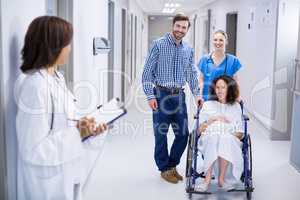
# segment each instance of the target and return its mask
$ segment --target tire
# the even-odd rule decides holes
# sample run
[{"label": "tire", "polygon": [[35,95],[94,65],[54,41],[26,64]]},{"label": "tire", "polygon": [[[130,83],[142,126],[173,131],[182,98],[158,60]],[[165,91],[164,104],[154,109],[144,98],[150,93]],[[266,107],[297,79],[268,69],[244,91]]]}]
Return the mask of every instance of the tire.
[{"label": "tire", "polygon": [[247,198],[247,200],[251,200],[252,198],[252,192],[247,192],[247,196],[246,194]]},{"label": "tire", "polygon": [[246,186],[246,190],[248,190],[246,194],[247,198],[247,200],[251,200],[252,196],[253,189],[252,178],[252,145],[250,135],[248,135],[248,153],[249,163],[249,167],[248,171],[249,170],[248,174],[249,178],[248,176],[249,181],[248,179],[248,184]]},{"label": "tire", "polygon": [[250,167],[249,168],[249,173],[250,171],[249,176],[252,180],[252,145],[250,135],[248,135],[248,142],[249,148],[248,152],[249,158],[249,165]]},{"label": "tire", "polygon": [[191,134],[189,135],[187,151],[186,164],[186,175],[185,173],[186,179],[186,190],[187,192],[191,190],[192,188],[191,180],[192,166],[192,150],[191,143],[192,137],[191,139]]}]

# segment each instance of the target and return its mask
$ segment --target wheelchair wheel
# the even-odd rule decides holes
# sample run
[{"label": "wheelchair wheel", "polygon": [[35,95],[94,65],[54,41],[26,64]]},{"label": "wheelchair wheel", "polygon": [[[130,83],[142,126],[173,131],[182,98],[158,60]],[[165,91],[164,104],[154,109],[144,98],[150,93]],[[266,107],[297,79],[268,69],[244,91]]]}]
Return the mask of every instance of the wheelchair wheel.
[{"label": "wheelchair wheel", "polygon": [[188,140],[187,154],[186,161],[186,174],[185,172],[186,180],[186,190],[187,192],[191,190],[192,188],[192,177],[191,179],[192,171],[192,146],[191,144],[192,136],[190,133]]},{"label": "wheelchair wheel", "polygon": [[248,153],[247,151],[249,162],[248,177],[246,177],[244,178],[248,180],[244,180],[245,182],[245,188],[247,192],[246,197],[247,195],[247,200],[251,200],[252,196],[252,194],[254,187],[253,189],[252,178],[252,147],[250,135],[248,135]]},{"label": "wheelchair wheel", "polygon": [[247,200],[251,200],[252,198],[252,192],[248,191],[250,192],[247,192],[247,194],[246,197],[247,195]]},{"label": "wheelchair wheel", "polygon": [[249,160],[249,173],[250,171],[249,176],[251,179],[252,181],[252,147],[250,135],[248,135],[248,142],[249,148],[248,152]]}]

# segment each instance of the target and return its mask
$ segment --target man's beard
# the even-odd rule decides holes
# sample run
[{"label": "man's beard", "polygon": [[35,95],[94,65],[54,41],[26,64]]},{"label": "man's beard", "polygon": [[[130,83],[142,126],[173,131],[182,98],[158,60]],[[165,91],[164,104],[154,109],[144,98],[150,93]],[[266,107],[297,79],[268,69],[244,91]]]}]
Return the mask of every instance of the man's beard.
[{"label": "man's beard", "polygon": [[184,33],[177,31],[173,31],[173,36],[174,36],[176,40],[180,40],[186,35]]}]

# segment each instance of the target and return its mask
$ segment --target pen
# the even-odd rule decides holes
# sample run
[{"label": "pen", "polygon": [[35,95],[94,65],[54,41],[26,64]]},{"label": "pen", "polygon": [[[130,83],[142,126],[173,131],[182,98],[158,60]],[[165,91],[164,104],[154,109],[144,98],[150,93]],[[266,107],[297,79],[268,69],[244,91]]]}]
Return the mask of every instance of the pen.
[{"label": "pen", "polygon": [[69,118],[66,120],[78,122],[80,120],[78,119],[71,119]]}]

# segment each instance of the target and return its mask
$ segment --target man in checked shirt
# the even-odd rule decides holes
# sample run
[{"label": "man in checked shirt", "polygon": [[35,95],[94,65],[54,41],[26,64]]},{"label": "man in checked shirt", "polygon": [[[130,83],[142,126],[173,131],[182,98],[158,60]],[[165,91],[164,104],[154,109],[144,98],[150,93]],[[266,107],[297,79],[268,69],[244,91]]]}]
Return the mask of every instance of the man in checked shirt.
[{"label": "man in checked shirt", "polygon": [[[190,26],[190,22],[188,17],[182,14],[177,14],[173,19],[173,24],[171,32],[153,42],[152,47],[146,60],[142,77],[143,88],[148,100],[149,105],[153,111],[153,124],[155,139],[155,143],[154,158],[157,166],[161,173],[161,177],[168,182],[176,183],[184,178],[176,171],[176,166],[180,163],[180,159],[186,147],[188,138],[188,132],[187,110],[185,100],[185,94],[183,88],[187,81],[198,105],[202,104],[202,99],[197,78],[197,72],[194,63],[194,53],[192,48],[186,43],[182,41]],[[167,135],[170,124],[171,124],[175,137],[174,141],[171,148],[170,155],[168,152]]]}]

